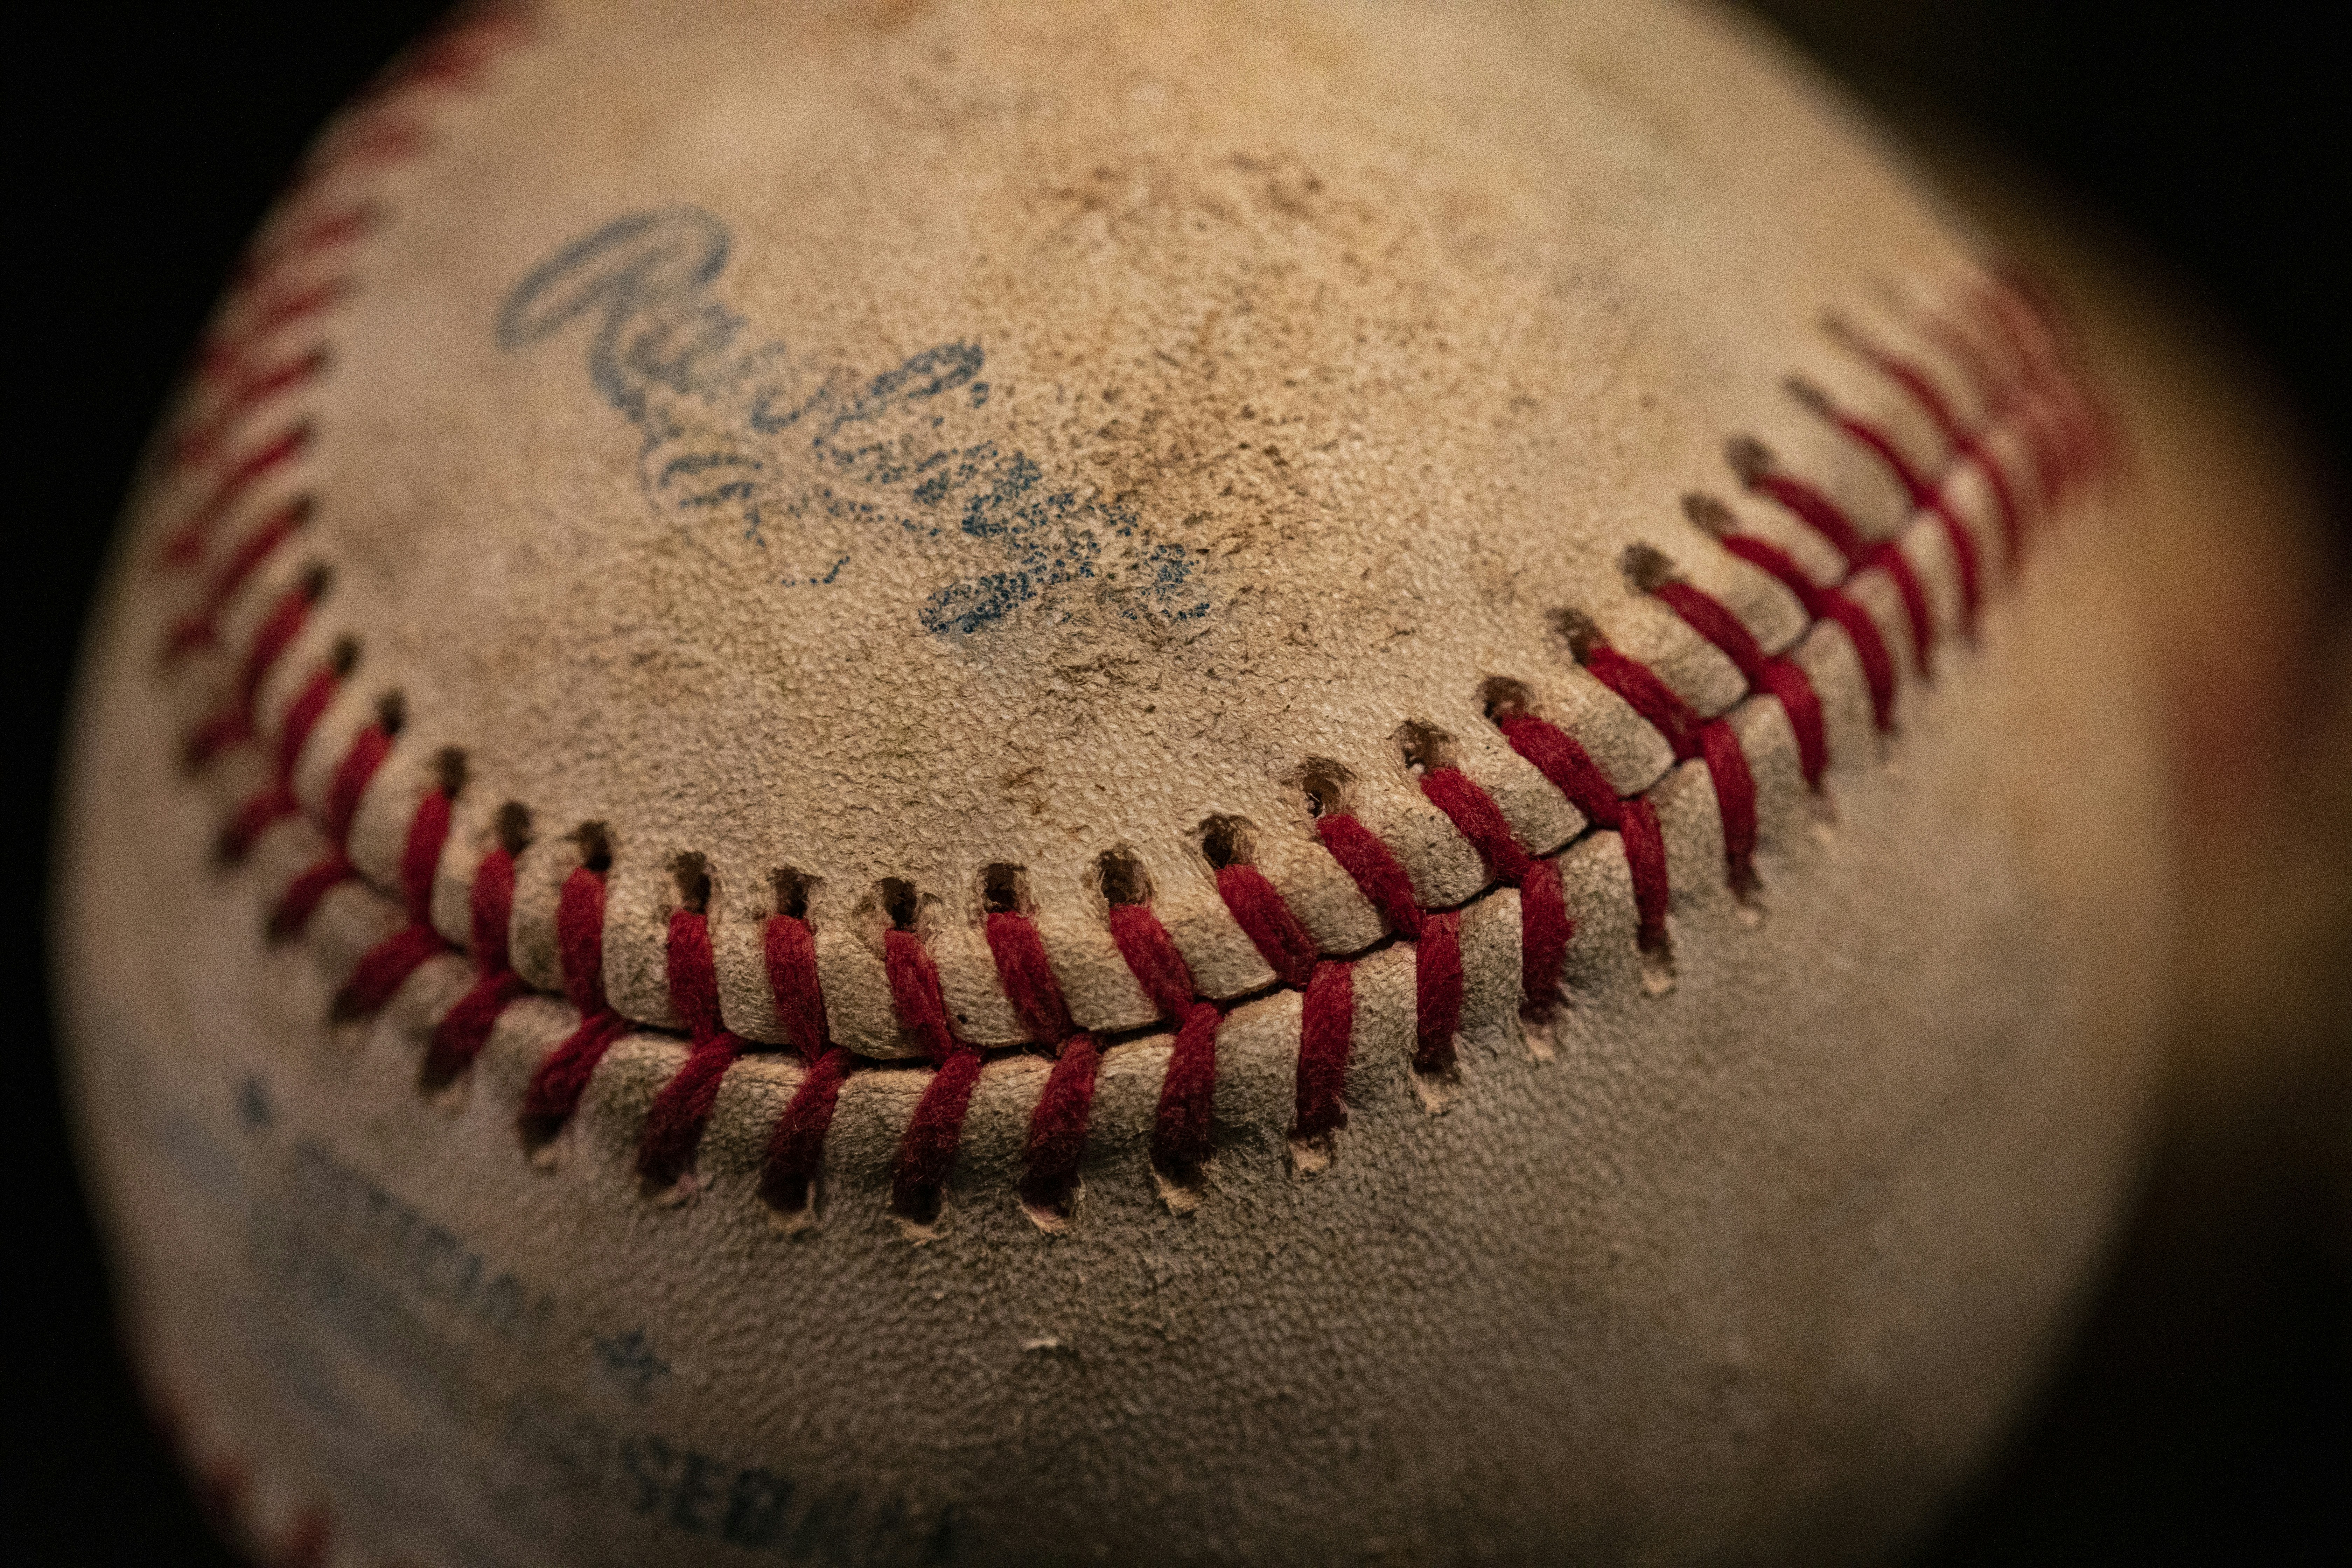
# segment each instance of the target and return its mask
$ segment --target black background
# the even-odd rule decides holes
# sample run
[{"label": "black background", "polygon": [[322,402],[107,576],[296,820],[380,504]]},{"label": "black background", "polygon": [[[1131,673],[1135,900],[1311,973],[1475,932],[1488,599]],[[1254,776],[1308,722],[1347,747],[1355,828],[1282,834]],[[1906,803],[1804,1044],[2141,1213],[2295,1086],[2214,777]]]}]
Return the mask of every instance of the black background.
[{"label": "black background", "polygon": [[[8,1402],[10,1556],[20,1563],[226,1563],[145,1418],[114,1351],[100,1263],[79,1195],[58,1099],[40,961],[47,793],[82,608],[131,463],[232,258],[313,128],[439,7],[314,1],[207,7],[86,5],[10,36],[16,184],[13,249],[32,267],[10,290],[19,457],[8,510],[16,615],[8,635],[20,803],[11,816],[10,980],[37,1026],[12,1044],[20,1082],[9,1142],[27,1167],[14,1187],[16,1359],[30,1386]],[[2260,2],[2205,6],[1934,0],[1906,5],[1780,0],[1765,9],[1808,47],[1900,113],[1938,115],[2047,176],[2057,190],[2139,244],[2220,309],[2273,370],[2338,482],[2352,439],[2346,367],[2347,268],[2339,231],[2348,153],[2343,50],[2315,6]],[[2347,1365],[2352,1293],[2313,1212],[2283,1227],[2242,1281],[2155,1366],[2116,1349],[2145,1312],[2126,1260],[2035,1418],[1927,1552],[1934,1564],[2351,1562],[2352,1372]],[[2347,554],[2341,483],[2332,524],[2338,586]]]}]

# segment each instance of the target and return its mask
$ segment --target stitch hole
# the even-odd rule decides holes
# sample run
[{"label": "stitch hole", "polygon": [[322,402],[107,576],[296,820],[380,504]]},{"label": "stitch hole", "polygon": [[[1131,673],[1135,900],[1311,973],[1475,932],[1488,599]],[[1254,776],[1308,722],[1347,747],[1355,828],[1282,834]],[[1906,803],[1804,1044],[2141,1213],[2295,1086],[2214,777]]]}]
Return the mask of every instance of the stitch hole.
[{"label": "stitch hole", "polygon": [[1310,818],[1353,814],[1353,773],[1341,763],[1328,759],[1309,758],[1302,765],[1296,781],[1306,798]]},{"label": "stitch hole", "polygon": [[1490,721],[1498,722],[1532,715],[1535,706],[1533,693],[1524,683],[1509,678],[1497,676],[1486,679],[1479,689],[1483,711]]},{"label": "stitch hole", "polygon": [[1097,876],[1105,901],[1114,906],[1144,905],[1150,901],[1153,890],[1150,878],[1140,861],[1131,850],[1122,846],[1104,851],[1097,861]]},{"label": "stitch hole", "polygon": [[1199,826],[1202,853],[1213,868],[1220,871],[1231,866],[1254,863],[1256,838],[1255,827],[1247,819],[1233,816],[1213,815],[1202,820]]},{"label": "stitch hole", "polygon": [[998,861],[983,867],[981,872],[981,900],[983,914],[1026,913],[1033,908],[1030,899],[1025,868]]},{"label": "stitch hole", "polygon": [[404,698],[399,690],[384,693],[379,700],[376,706],[376,722],[388,737],[396,737],[402,732],[406,718]]},{"label": "stitch hole", "polygon": [[685,851],[674,856],[669,868],[676,886],[680,909],[691,914],[707,915],[712,890],[712,883],[706,857],[699,852]]},{"label": "stitch hole", "polygon": [[520,854],[531,843],[531,819],[530,810],[520,802],[509,801],[500,806],[495,816],[492,826],[492,834],[497,846],[511,856]]},{"label": "stitch hole", "polygon": [[463,750],[454,747],[445,747],[436,754],[433,764],[433,774],[436,786],[444,795],[453,800],[458,796],[467,780],[467,759]]},{"label": "stitch hole", "polygon": [[813,893],[818,880],[797,868],[786,867],[774,869],[771,878],[776,913],[794,920],[806,921]]},{"label": "stitch hole", "polygon": [[579,850],[583,868],[601,876],[610,870],[613,856],[607,825],[602,822],[588,822],[581,825],[574,832],[572,838]]},{"label": "stitch hole", "polygon": [[1743,484],[1752,484],[1774,468],[1775,459],[1769,447],[1753,437],[1734,437],[1726,443],[1725,455],[1727,465]]},{"label": "stitch hole", "polygon": [[925,1184],[893,1195],[889,1208],[908,1239],[919,1243],[935,1238],[938,1234],[937,1226],[944,1207],[944,1191],[940,1184]]},{"label": "stitch hole", "polygon": [[914,931],[919,910],[919,897],[912,882],[898,878],[886,878],[877,882],[875,891],[882,913],[893,928],[905,931]]},{"label": "stitch hole", "polygon": [[1664,552],[1646,543],[1630,544],[1622,553],[1619,562],[1620,571],[1636,589],[1645,594],[1654,593],[1662,586],[1681,581],[1681,576],[1673,563]]},{"label": "stitch hole", "polygon": [[1738,531],[1738,520],[1727,505],[1717,498],[1699,492],[1689,492],[1683,497],[1681,503],[1684,515],[1696,527],[1714,538],[1722,539]]},{"label": "stitch hole", "polygon": [[357,639],[345,636],[336,641],[331,650],[328,662],[338,680],[348,677],[358,664],[361,649]]},{"label": "stitch hole", "polygon": [[1783,378],[1783,387],[1790,396],[1811,412],[1826,416],[1832,413],[1832,402],[1827,393],[1816,384],[1801,375],[1792,374]]},{"label": "stitch hole", "polygon": [[332,570],[324,563],[314,562],[304,567],[298,579],[297,585],[308,602],[315,604],[324,597],[332,581]]},{"label": "stitch hole", "polygon": [[1571,655],[1580,665],[1586,663],[1596,649],[1606,645],[1606,639],[1597,625],[1586,615],[1572,609],[1562,608],[1552,611],[1549,618],[1555,635],[1566,644]]},{"label": "stitch hole", "polygon": [[1392,741],[1407,770],[1418,776],[1455,765],[1458,749],[1452,736],[1438,727],[1421,721],[1407,721],[1393,732]]}]

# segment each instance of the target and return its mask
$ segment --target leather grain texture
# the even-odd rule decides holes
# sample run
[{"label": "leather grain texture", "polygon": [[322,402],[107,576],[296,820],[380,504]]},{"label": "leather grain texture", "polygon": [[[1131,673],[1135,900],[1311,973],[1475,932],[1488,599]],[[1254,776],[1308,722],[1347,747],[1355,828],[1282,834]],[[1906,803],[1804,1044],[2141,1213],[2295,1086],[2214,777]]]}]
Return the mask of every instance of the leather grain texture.
[{"label": "leather grain texture", "polygon": [[[221,471],[161,462],[136,501],[86,668],[59,906],[78,1100],[138,1347],[200,1459],[239,1455],[263,1539],[330,1517],[332,1560],[372,1563],[1845,1561],[1895,1548],[1982,1456],[2059,1331],[2132,1163],[2166,993],[2170,889],[2144,629],[2115,564],[2136,505],[2128,468],[2043,509],[2011,560],[1988,464],[2028,489],[2032,435],[1926,319],[1979,308],[1992,264],[1774,43],[1713,12],[1643,5],[555,7],[422,116],[424,144],[294,200],[364,203],[365,238],[316,264],[351,288],[278,347],[331,342],[328,369],[237,428],[251,441],[294,419],[315,435],[219,510],[193,574],[153,563]],[[420,1091],[424,1043],[476,975],[457,951],[425,959],[374,1017],[336,1016],[354,964],[398,929],[406,835],[464,761],[425,912],[458,945],[485,850],[517,839],[511,960],[529,985],[455,1083]],[[1896,726],[1880,733],[1853,643],[1693,520],[1697,493],[1831,582],[1837,554],[1726,465],[1733,438],[1752,437],[1914,565],[1939,629],[1927,678],[1884,568],[1849,584],[1903,657]],[[984,933],[994,866],[1014,877],[1075,1023],[1104,1046],[1075,1205],[1040,1216],[1015,1196],[1049,1057],[1003,990]],[[1130,867],[1221,1025],[1212,1158],[1195,1190],[1171,1193],[1149,1150],[1173,1036],[1111,937],[1104,855]],[[1340,1130],[1294,1147],[1303,1002],[1229,911],[1211,854],[1237,818],[1252,860],[1351,989]],[[845,1079],[813,1211],[782,1215],[759,1196],[769,1133],[808,1069],[771,995],[761,931],[801,895]],[[1316,835],[1318,778],[1397,856],[1423,909],[1462,908],[1458,1072],[1415,1077],[1416,958]],[[685,1185],[649,1192],[636,1164],[647,1110],[687,1057],[665,941],[686,906],[706,910],[724,1026],[741,1037]],[[953,1041],[987,1051],[935,1219],[892,1213],[892,1164],[932,1072],[886,962],[894,927],[934,963]],[[514,1129],[527,1082],[581,1016],[563,1000],[559,888],[607,855],[600,981],[627,1026],[555,1139],[528,1153]],[[1672,951],[1643,953],[1626,856],[1497,731],[1498,679],[1659,811]],[[1580,662],[1562,626],[1591,626],[1738,737],[1758,791],[1757,889],[1728,888],[1717,786]],[[1476,781],[1520,845],[1556,860],[1573,926],[1557,1015],[1523,1019],[1522,905],[1415,776],[1436,757]],[[1830,763],[1808,790],[1785,712],[1627,569],[1633,545],[1717,599],[1820,691]],[[329,888],[294,941],[266,941],[264,919],[320,855],[353,736],[396,718]],[[254,687],[259,735],[191,770],[187,733],[223,703],[274,606],[308,582],[317,602]],[[216,646],[163,667],[156,651],[249,526],[299,493],[315,510],[221,600]],[[1937,477],[1985,563],[1981,619],[1964,637],[1960,563],[1888,463],[1822,415],[1825,394]],[[230,867],[215,847],[320,668],[335,694],[287,765],[297,804]],[[1928,363],[1987,454],[1974,460],[1854,345],[1853,323]]]}]

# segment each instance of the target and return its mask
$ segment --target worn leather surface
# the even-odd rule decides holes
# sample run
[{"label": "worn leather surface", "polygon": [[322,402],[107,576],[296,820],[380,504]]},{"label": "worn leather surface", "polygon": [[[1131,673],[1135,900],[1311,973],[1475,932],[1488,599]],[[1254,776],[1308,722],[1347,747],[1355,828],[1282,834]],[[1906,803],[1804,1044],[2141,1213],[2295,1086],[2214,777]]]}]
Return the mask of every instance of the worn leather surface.
[{"label": "worn leather surface", "polygon": [[[320,498],[298,548],[273,556],[224,613],[225,651],[159,674],[162,633],[191,589],[151,564],[201,485],[162,473],[136,505],[89,663],[64,853],[65,989],[92,1169],[113,1219],[133,1333],[201,1460],[240,1455],[265,1535],[308,1510],[360,1562],[1866,1560],[1900,1542],[1968,1469],[2023,1390],[2096,1247],[2127,1171],[2164,1000],[2165,790],[2149,734],[2148,658],[2114,553],[2130,537],[2127,479],[2038,530],[2021,574],[2002,569],[1982,483],[1956,488],[1985,548],[1989,599],[1979,637],[1945,637],[1932,683],[1906,668],[1899,730],[1871,732],[1858,665],[1835,630],[1686,521],[1681,498],[1731,499],[1744,523],[1801,550],[1793,524],[1738,494],[1724,444],[1766,442],[1878,536],[1901,534],[1950,627],[1950,556],[1879,465],[1782,387],[1794,372],[1885,423],[1925,467],[1952,455],[1886,381],[1821,330],[1825,310],[1901,332],[1891,301],[1965,299],[1981,261],[1897,168],[1759,37],[1681,6],[554,8],[466,91],[433,100],[430,147],[371,176],[357,287],[323,327],[332,371],[297,400],[318,439],[241,505]],[[887,1210],[887,1167],[926,1070],[875,1066],[845,1089],[829,1142],[820,1224],[789,1233],[754,1194],[767,1130],[799,1080],[763,989],[775,871],[814,879],[811,904],[835,1037],[876,1064],[912,1054],[883,983],[881,879],[910,882],[963,1037],[1017,1045],[1023,1034],[979,936],[982,867],[1022,868],[1023,886],[1081,1026],[1131,1031],[1106,1054],[1082,1191],[1070,1224],[1047,1234],[1013,1197],[1045,1059],[992,1058],[935,1235],[918,1245]],[[1327,1170],[1308,1174],[1288,1145],[1299,998],[1275,989],[1227,1019],[1216,1089],[1220,1144],[1201,1203],[1163,1203],[1145,1148],[1169,1046],[1105,930],[1097,858],[1133,854],[1205,994],[1246,996],[1273,977],[1219,900],[1198,834],[1211,814],[1254,825],[1257,857],[1327,952],[1376,943],[1380,926],[1312,834],[1299,770],[1341,764],[1357,812],[1438,907],[1468,900],[1460,1081],[1434,1105],[1409,1070],[1412,954],[1400,943],[1358,963],[1348,1120]],[[535,1166],[511,1129],[532,1067],[573,1021],[552,999],[518,1004],[467,1079],[421,1095],[416,1060],[434,1019],[465,986],[463,960],[425,965],[380,1020],[325,1023],[359,952],[396,925],[397,864],[410,814],[447,747],[468,776],[436,891],[435,921],[454,941],[499,807],[520,803],[534,833],[514,921],[517,964],[554,992],[555,887],[601,823],[613,848],[604,979],[633,1035]],[[332,573],[311,626],[272,668],[260,710],[273,716],[339,644],[356,657],[297,778],[308,803],[396,691],[404,724],[362,806],[351,850],[366,877],[331,892],[299,943],[266,943],[259,927],[282,886],[323,847],[299,821],[224,871],[209,858],[223,813],[254,781],[253,755],[190,776],[177,758],[260,617],[313,564]],[[1741,697],[1730,663],[1624,579],[1626,546],[1647,544],[1730,605],[1773,648],[1795,647],[1831,710],[1832,770],[1812,798],[1777,705],[1752,698],[1733,714],[1762,790],[1761,895],[1726,889],[1715,795],[1701,770],[1575,666],[1552,613],[1587,616],[1713,714]],[[677,856],[704,856],[728,1025],[761,1044],[723,1089],[686,1203],[640,1192],[632,1164],[645,1107],[683,1055],[662,981]],[[1576,921],[1568,1006],[1549,1035],[1518,1019],[1517,900],[1418,792],[1395,737],[1407,721],[1436,726],[1526,843],[1551,850]],[[1625,790],[1654,785],[1670,853],[1670,988],[1635,953],[1633,899],[1613,835],[1595,834],[1486,720],[1481,684],[1523,681]]]}]

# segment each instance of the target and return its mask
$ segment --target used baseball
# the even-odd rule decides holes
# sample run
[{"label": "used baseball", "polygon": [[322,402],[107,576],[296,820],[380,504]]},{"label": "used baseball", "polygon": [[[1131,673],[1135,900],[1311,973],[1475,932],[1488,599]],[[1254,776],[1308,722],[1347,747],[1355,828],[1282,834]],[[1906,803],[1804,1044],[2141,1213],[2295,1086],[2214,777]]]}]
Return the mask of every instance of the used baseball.
[{"label": "used baseball", "polygon": [[1685,5],[591,5],[467,13],[330,128],[232,285],[139,488],[89,648],[73,752],[58,910],[76,1100],[136,1354],[195,1467],[260,1552],[323,1564],[1867,1560],[1907,1541],[1985,1452],[2051,1350],[2129,1173],[2164,1006],[2169,875],[2146,648],[2124,576],[2134,481],[2062,321],[1760,32]]}]

